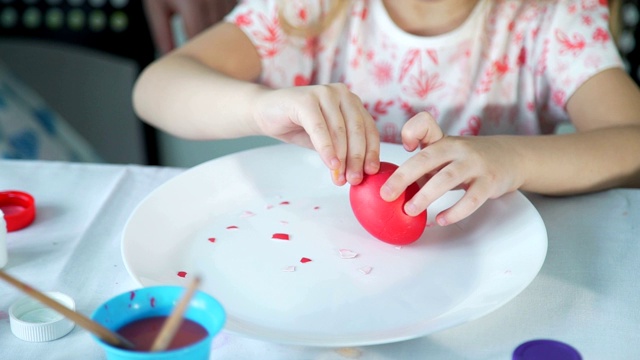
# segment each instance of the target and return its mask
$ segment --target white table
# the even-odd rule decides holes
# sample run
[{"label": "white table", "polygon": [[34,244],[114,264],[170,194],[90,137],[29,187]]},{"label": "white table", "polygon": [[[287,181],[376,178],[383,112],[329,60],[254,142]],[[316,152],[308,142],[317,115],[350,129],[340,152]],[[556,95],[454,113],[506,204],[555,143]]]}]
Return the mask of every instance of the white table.
[{"label": "white table", "polygon": [[[456,359],[509,359],[516,346],[528,340],[544,338],[566,342],[579,350],[585,359],[638,359],[640,352],[640,190],[618,189],[588,195],[563,198],[528,196],[546,223],[549,240],[548,254],[540,274],[524,292],[496,311],[475,321],[425,337],[399,343],[347,349],[309,348],[269,343],[223,332],[214,342],[214,359],[399,359],[403,358]],[[9,258],[5,271],[43,291],[59,291],[74,297],[78,311],[88,315],[107,298],[138,287],[125,269],[120,252],[120,237],[126,221],[138,203],[155,188],[184,170],[175,168],[0,160],[0,191],[14,189],[31,193],[37,201],[37,220],[28,228],[8,234]],[[100,359],[106,356],[85,330],[77,327],[68,335],[52,342],[32,343],[20,340],[11,334],[7,312],[10,304],[25,295],[6,284],[0,283],[0,359]]]}]

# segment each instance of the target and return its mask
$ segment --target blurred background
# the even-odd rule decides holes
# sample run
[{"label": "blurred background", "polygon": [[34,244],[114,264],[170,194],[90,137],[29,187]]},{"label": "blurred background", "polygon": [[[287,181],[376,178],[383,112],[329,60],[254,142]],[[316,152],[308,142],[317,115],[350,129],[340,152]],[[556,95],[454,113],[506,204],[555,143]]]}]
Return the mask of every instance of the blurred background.
[{"label": "blurred background", "polygon": [[[139,71],[157,56],[149,30],[141,0],[0,0],[0,139],[3,135],[9,140],[4,148],[0,147],[0,158],[47,158],[53,153],[59,154],[51,159],[78,161],[92,161],[190,167],[219,156],[254,147],[278,143],[272,139],[260,137],[232,140],[206,141],[190,141],[177,138],[149,127],[136,118],[131,105],[131,89]],[[640,49],[636,48],[639,16],[638,0],[616,0],[610,3],[612,10],[612,30],[631,76],[638,82],[639,77]],[[175,16],[172,23],[175,38],[178,45],[186,40],[181,19]],[[18,129],[2,121],[2,116],[33,123],[30,128]],[[56,142],[61,139],[71,144],[66,148],[56,148]]]},{"label": "blurred background", "polygon": [[[0,157],[15,158],[49,158],[45,150],[53,148],[47,142],[71,139],[74,146],[69,155],[55,157],[63,160],[96,161],[190,167],[210,159],[248,148],[278,143],[274,140],[260,137],[235,140],[205,141],[191,141],[180,139],[156,130],[144,124],[135,116],[131,102],[131,89],[139,71],[157,56],[150,33],[141,0],[0,0],[0,117],[31,117],[44,131],[36,128],[18,132],[13,128],[9,149],[0,149]],[[175,16],[173,23],[174,34],[178,44],[185,40],[181,19]],[[10,131],[7,124],[0,123],[0,137]]]}]

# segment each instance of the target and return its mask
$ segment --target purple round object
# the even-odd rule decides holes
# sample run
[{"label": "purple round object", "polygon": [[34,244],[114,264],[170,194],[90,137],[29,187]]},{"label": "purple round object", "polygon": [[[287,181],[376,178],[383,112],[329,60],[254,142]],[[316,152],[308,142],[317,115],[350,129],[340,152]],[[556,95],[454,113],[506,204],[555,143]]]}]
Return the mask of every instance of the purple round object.
[{"label": "purple round object", "polygon": [[512,360],[518,360],[582,360],[580,353],[575,349],[569,345],[555,340],[543,340],[535,340],[526,342],[520,345],[514,350]]}]

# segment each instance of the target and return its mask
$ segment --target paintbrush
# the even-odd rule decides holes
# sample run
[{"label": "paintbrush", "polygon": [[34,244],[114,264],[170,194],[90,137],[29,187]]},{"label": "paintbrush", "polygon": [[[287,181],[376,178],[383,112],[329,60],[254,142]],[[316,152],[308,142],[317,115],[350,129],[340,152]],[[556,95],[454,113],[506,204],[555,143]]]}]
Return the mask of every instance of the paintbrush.
[{"label": "paintbrush", "polygon": [[4,280],[22,291],[31,297],[39,301],[43,304],[54,310],[95,335],[102,340],[114,346],[127,349],[133,349],[134,345],[129,341],[117,333],[110,330],[80,313],[70,309],[43,293],[5,273],[4,271],[0,270],[0,277]]},{"label": "paintbrush", "polygon": [[164,323],[159,333],[151,347],[150,351],[163,351],[167,349],[174,337],[183,321],[183,316],[195,292],[200,284],[201,280],[199,276],[196,276],[189,285],[185,292],[185,293],[170,315]]}]

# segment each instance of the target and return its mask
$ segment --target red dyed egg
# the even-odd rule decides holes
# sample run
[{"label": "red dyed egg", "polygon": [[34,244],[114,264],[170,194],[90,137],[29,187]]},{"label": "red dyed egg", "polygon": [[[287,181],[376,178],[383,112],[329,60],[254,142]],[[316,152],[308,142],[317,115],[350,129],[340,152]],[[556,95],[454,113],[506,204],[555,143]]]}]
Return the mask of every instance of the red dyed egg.
[{"label": "red dyed egg", "polygon": [[420,189],[417,183],[411,184],[395,201],[387,202],[380,197],[380,190],[382,186],[398,166],[387,162],[382,162],[378,174],[366,175],[361,183],[350,188],[350,201],[353,212],[360,224],[372,235],[382,241],[395,245],[407,245],[419,239],[426,226],[427,213],[425,211],[414,217],[406,214],[403,209],[406,202],[414,196]]}]

